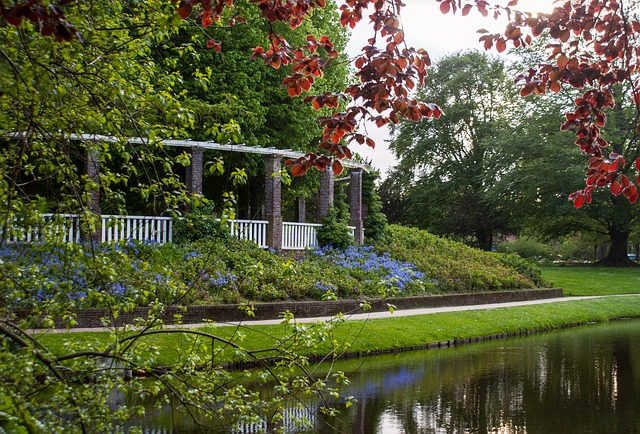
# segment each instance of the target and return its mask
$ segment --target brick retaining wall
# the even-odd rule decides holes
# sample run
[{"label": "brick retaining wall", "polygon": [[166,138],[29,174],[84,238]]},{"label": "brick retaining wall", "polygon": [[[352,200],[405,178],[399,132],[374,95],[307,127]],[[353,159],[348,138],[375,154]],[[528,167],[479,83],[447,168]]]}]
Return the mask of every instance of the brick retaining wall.
[{"label": "brick retaining wall", "polygon": [[[255,317],[249,318],[239,305],[190,306],[185,309],[170,308],[162,318],[168,324],[175,324],[175,315],[180,315],[182,324],[194,324],[208,321],[219,322],[234,322],[252,319],[258,320],[277,319],[282,311],[290,311],[297,317],[315,317],[336,315],[341,312],[345,314],[363,312],[360,308],[361,300],[339,300],[335,301],[315,301],[254,303]],[[393,304],[398,309],[412,309],[430,307],[456,306],[532,300],[563,297],[563,289],[555,288],[553,289],[539,289],[444,295],[389,298],[382,300],[369,300],[373,312],[388,310],[387,304]],[[107,309],[85,309],[77,311],[77,327],[105,327],[102,319],[109,316]],[[136,318],[146,318],[149,308],[140,307],[129,313],[121,312],[116,320],[110,319],[110,326],[120,326],[133,323]],[[58,327],[63,327],[62,321],[56,321]]]}]

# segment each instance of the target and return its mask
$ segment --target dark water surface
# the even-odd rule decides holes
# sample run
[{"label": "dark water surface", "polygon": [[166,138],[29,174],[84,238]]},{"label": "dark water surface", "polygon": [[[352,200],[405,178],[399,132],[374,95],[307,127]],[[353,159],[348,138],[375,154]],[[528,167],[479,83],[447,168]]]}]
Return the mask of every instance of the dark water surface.
[{"label": "dark water surface", "polygon": [[[352,384],[342,394],[354,395],[359,402],[347,409],[337,404],[343,414],[337,419],[324,417],[318,410],[320,403],[308,402],[310,419],[319,433],[538,433],[542,434],[591,433],[640,433],[640,321],[623,321],[537,335],[475,344],[448,349],[420,351],[339,362],[333,369],[347,372]],[[180,432],[190,432],[185,426]]]}]

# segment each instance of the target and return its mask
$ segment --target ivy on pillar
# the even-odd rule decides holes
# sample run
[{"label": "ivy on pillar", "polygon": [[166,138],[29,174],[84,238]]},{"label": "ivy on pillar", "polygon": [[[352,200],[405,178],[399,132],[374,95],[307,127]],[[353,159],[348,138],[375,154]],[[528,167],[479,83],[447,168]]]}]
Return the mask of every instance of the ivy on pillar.
[{"label": "ivy on pillar", "polygon": [[277,251],[282,250],[282,241],[283,231],[282,227],[281,192],[281,178],[280,174],[282,169],[281,162],[282,157],[279,155],[267,155],[265,163],[265,217],[268,222],[267,231],[267,245]]},{"label": "ivy on pillar", "polygon": [[333,206],[334,198],[334,172],[330,169],[328,169],[320,172],[320,187],[319,192],[318,215],[320,220],[329,214],[329,209]]},{"label": "ivy on pillar", "polygon": [[196,194],[202,194],[203,173],[204,157],[204,148],[196,147],[192,147],[188,149],[191,161],[190,165],[186,167],[186,178],[185,182],[188,192]]},{"label": "ivy on pillar", "polygon": [[349,193],[350,215],[349,225],[355,227],[355,241],[357,245],[362,245],[364,242],[364,221],[362,195],[362,183],[363,171],[359,168],[350,169]]}]

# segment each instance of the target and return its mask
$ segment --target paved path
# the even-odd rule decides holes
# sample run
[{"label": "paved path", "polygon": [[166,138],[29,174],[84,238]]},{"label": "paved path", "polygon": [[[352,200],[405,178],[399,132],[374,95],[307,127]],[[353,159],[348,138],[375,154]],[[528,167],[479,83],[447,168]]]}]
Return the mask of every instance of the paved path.
[{"label": "paved path", "polygon": [[[556,298],[511,302],[471,305],[423,308],[402,310],[396,310],[392,313],[388,311],[378,312],[359,313],[344,316],[348,320],[362,320],[384,318],[411,316],[447,312],[494,309],[498,308],[533,305],[562,302],[607,297],[620,297],[638,295],[636,294],[631,294],[627,295],[589,296]],[[283,320],[280,319],[274,319],[270,320],[248,320],[240,322],[208,323],[194,324],[172,325],[166,327],[173,328],[196,328],[216,326],[228,326],[245,325],[243,326],[278,324]],[[107,331],[112,329],[104,328],[74,328],[72,329],[59,329],[47,331],[58,333]],[[296,322],[301,323],[321,322],[331,320],[332,316],[323,316],[325,317],[296,318]],[[32,333],[42,333],[44,330],[33,330]]]}]

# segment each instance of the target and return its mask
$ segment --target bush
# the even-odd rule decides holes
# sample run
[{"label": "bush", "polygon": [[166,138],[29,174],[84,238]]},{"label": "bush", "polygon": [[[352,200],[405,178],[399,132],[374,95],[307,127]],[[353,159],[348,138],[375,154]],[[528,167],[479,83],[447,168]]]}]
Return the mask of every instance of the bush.
[{"label": "bush", "polygon": [[530,288],[536,286],[535,281],[528,276],[519,273],[516,269],[504,264],[492,253],[472,248],[461,243],[448,240],[434,235],[422,230],[396,225],[388,225],[385,241],[376,244],[376,250],[388,252],[393,259],[404,261],[412,261],[425,276],[429,280],[433,283],[439,292],[467,292],[500,290],[516,288]]},{"label": "bush", "polygon": [[513,254],[495,253],[495,255],[502,265],[511,269],[515,270],[522,275],[528,278],[538,287],[542,287],[550,285],[547,281],[543,279],[541,269],[534,263],[529,260]]},{"label": "bush", "polygon": [[553,249],[551,246],[527,237],[522,237],[515,240],[504,243],[497,244],[496,251],[503,253],[515,254],[523,258],[550,259],[554,257]]},{"label": "bush", "polygon": [[184,244],[207,238],[214,238],[223,239],[229,237],[229,230],[227,226],[213,217],[213,205],[204,205],[197,208],[191,213],[186,214],[183,218],[174,220],[173,227],[173,242],[177,244]]},{"label": "bush", "polygon": [[332,207],[329,211],[329,213],[323,220],[323,225],[318,229],[317,236],[318,243],[320,247],[331,247],[340,250],[345,250],[354,244],[354,239],[345,221],[339,220],[337,216],[338,212],[336,208]]}]

